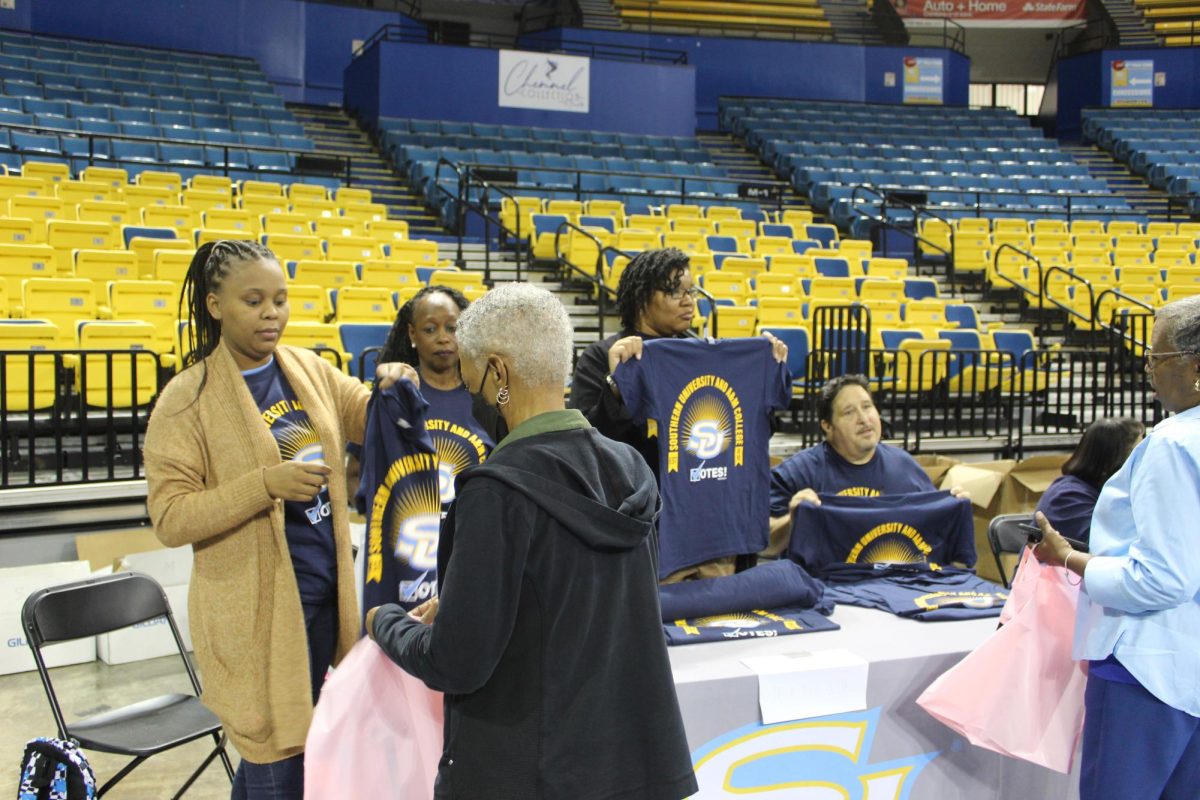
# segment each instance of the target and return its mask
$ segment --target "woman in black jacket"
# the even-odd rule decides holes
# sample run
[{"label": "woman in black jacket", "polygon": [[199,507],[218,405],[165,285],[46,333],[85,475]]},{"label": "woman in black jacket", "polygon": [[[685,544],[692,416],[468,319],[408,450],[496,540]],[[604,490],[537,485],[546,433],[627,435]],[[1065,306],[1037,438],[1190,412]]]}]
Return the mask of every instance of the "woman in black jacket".
[{"label": "woman in black jacket", "polygon": [[511,431],[485,463],[459,474],[457,498],[444,524],[438,552],[439,600],[409,616],[399,606],[385,605],[367,613],[367,631],[399,665],[446,695],[445,742],[434,797],[498,800],[629,800],[678,800],[697,791],[666,650],[658,606],[655,521],[659,504],[655,480],[634,449],[600,435],[577,410],[565,410],[562,388],[570,368],[572,333],[566,311],[552,294],[522,283],[496,288],[462,314],[457,332],[464,380],[497,407]]}]

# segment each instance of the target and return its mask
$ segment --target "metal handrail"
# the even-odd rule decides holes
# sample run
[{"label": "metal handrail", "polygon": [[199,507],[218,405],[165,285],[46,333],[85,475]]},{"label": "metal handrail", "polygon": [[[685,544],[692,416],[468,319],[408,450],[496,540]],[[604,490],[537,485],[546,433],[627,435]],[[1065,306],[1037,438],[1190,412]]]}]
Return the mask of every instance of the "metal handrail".
[{"label": "metal handrail", "polygon": [[[604,322],[606,299],[606,287],[603,279],[604,243],[590,231],[565,219],[557,227],[555,232],[554,247],[557,263],[568,270],[577,272],[592,284],[596,290],[597,304],[597,325],[599,338],[604,338]],[[563,233],[567,230],[584,235],[595,244],[597,252],[593,275],[589,274],[563,254],[560,244]]]},{"label": "metal handrail", "polygon": [[[500,186],[479,178],[468,166],[468,174],[482,187],[483,191],[478,209],[468,201],[468,210],[476,211],[485,221],[485,245],[489,238],[490,226],[495,223],[502,235],[509,235],[517,244],[514,249],[516,260],[517,280],[520,280],[521,261],[523,252],[521,230],[522,216],[517,196]],[[490,213],[490,194],[493,190],[505,198],[511,200],[517,209],[515,231],[507,228],[500,217],[493,217]],[[490,248],[485,247],[485,280],[490,281]],[[461,244],[466,231],[460,231],[458,237]]]},{"label": "metal handrail", "polygon": [[440,172],[442,166],[447,166],[453,171],[458,179],[457,184],[458,193],[455,198],[456,202],[455,211],[456,215],[455,224],[456,229],[460,234],[458,241],[456,257],[456,264],[460,267],[464,264],[463,253],[463,242],[461,234],[465,227],[465,212],[464,205],[469,195],[461,166],[443,157],[439,157],[435,165],[434,184],[437,189],[451,196],[440,183]]},{"label": "metal handrail", "polygon": [[[1044,311],[1044,268],[1040,258],[1028,251],[1006,242],[998,246],[993,254],[992,261],[992,270],[994,275],[1006,281],[1014,287],[1024,293],[1030,293],[1027,289],[1008,276],[1000,272],[998,268],[1000,254],[1007,249],[1017,253],[1033,263],[1037,267],[1038,280],[1037,284],[1039,288],[1037,294],[1039,323]],[[1044,345],[1044,333],[1043,326],[1039,324],[1037,328],[1037,334],[1039,346]]]},{"label": "metal handrail", "polygon": [[[858,215],[910,236],[914,242],[914,256],[918,249],[918,244],[926,244],[938,251],[949,259],[951,268],[949,276],[952,292],[955,287],[953,264],[955,232],[954,226],[949,219],[929,210],[927,206],[921,206],[887,194],[867,185],[859,185],[852,188],[851,197],[851,210]],[[884,201],[881,209],[885,212],[889,201],[902,207],[914,212],[914,230],[910,231],[887,219],[886,213],[882,213],[877,217],[870,215],[859,207],[858,197],[859,191],[872,193]],[[915,224],[922,214],[942,222],[947,225],[950,237],[950,246],[948,250],[939,244],[920,235]]]}]

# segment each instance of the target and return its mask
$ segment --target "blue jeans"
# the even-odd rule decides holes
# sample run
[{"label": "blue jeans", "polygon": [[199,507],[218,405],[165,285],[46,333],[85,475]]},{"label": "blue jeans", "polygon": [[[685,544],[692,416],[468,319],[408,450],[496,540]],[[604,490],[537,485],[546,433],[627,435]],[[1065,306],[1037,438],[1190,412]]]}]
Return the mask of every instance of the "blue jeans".
[{"label": "blue jeans", "polygon": [[[258,764],[242,760],[236,772],[230,800],[304,800],[304,755],[300,754],[276,762]],[[315,605],[303,604],[307,632],[312,686],[312,698],[315,705],[327,671],[332,662],[337,640],[337,609],[335,605]]]}]

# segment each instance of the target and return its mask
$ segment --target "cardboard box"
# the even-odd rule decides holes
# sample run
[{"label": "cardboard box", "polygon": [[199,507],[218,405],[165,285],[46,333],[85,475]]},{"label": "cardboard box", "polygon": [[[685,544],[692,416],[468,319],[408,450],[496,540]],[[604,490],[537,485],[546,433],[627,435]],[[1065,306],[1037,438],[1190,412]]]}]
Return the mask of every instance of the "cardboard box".
[{"label": "cardboard box", "polygon": [[925,471],[935,487],[944,488],[949,488],[949,486],[941,486],[941,480],[950,468],[963,463],[957,459],[939,455],[920,454],[913,457],[916,461]]},{"label": "cardboard box", "polygon": [[[160,617],[121,630],[96,636],[96,651],[102,661],[110,665],[121,664],[176,654],[177,649],[165,617]],[[163,587],[186,650],[192,650],[187,600],[189,585]]]},{"label": "cardboard box", "polygon": [[91,570],[95,572],[107,566],[111,566],[126,555],[165,548],[155,536],[151,527],[133,529],[75,536],[78,559],[91,563]]},{"label": "cardboard box", "polygon": [[193,548],[189,545],[170,549],[164,548],[126,555],[114,565],[114,571],[136,571],[150,576],[165,588],[173,586],[186,585],[190,582],[193,564]]},{"label": "cardboard box", "polygon": [[1000,514],[1033,512],[1041,496],[1052,481],[1061,475],[1061,468],[1070,454],[1037,455],[1022,461],[1006,460],[956,465],[950,468],[942,479],[941,488],[958,485],[970,493],[973,507],[977,558],[976,571],[982,577],[999,583],[1000,577],[987,538],[987,531],[992,518]]},{"label": "cardboard box", "polygon": [[[35,663],[21,623],[21,610],[28,596],[39,589],[88,578],[91,572],[87,561],[73,561],[0,569],[0,643],[0,675],[35,670]],[[96,656],[94,637],[48,646],[41,651],[48,667],[91,662]]]}]

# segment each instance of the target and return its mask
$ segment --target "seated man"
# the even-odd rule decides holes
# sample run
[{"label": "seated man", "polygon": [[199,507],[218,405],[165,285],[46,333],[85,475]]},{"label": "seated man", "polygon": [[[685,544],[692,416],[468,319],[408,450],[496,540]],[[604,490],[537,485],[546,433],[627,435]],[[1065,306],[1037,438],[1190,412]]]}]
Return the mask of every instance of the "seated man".
[{"label": "seated man", "polygon": [[[881,421],[865,377],[861,375],[843,375],[830,380],[822,388],[818,402],[818,419],[827,441],[791,456],[772,470],[770,497],[770,543],[761,555],[774,556],[786,551],[791,533],[793,512],[802,501],[820,505],[819,493],[870,497],[880,495],[932,491],[936,488],[922,467],[904,450],[881,442]],[[965,495],[958,486],[950,490],[956,497]]]}]

